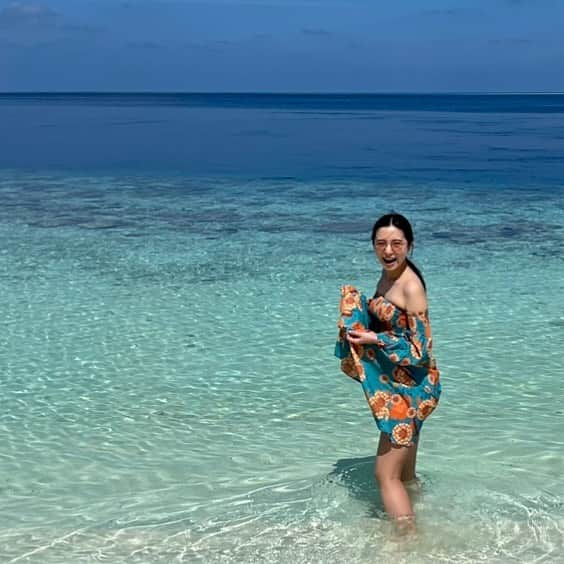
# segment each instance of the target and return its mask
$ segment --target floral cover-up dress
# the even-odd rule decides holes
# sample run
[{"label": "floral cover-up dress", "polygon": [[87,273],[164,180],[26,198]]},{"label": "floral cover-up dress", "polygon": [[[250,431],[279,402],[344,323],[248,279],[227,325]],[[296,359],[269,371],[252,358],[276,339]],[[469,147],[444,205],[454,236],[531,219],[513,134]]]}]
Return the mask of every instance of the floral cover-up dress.
[{"label": "floral cover-up dress", "polygon": [[[416,443],[423,423],[436,407],[441,393],[439,374],[432,352],[432,337],[427,311],[413,314],[397,306],[382,296],[369,300],[353,286],[342,286],[341,291],[339,333],[334,354],[341,359],[341,369],[346,375],[360,382],[379,430],[388,435],[393,445],[408,446]],[[376,330],[379,342],[374,345],[351,345],[346,338],[347,329],[360,330]]]}]

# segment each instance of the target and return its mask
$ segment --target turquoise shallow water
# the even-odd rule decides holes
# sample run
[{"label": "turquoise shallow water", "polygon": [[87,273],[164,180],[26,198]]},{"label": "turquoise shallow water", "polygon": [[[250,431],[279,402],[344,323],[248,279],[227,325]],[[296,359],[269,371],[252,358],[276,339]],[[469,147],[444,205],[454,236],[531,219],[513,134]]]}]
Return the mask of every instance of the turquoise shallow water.
[{"label": "turquoise shallow water", "polygon": [[[558,188],[347,181],[250,180],[223,178],[93,176],[7,172],[0,174],[0,257],[3,303],[1,414],[0,560],[8,562],[304,562],[564,562],[564,489],[562,359],[564,348],[564,201]],[[378,436],[360,388],[341,373],[332,354],[340,284],[353,283],[372,293],[378,274],[368,240],[373,219],[393,207],[412,219],[417,237],[415,257],[428,282],[436,353],[444,384],[440,407],[424,426],[418,468],[423,486],[415,501],[421,530],[415,540],[397,542],[382,514],[371,467]]]}]

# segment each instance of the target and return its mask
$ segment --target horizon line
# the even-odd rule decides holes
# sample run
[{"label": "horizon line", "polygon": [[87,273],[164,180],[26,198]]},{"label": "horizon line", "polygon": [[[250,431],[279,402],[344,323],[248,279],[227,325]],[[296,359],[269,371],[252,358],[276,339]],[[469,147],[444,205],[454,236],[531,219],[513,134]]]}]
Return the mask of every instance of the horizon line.
[{"label": "horizon line", "polygon": [[564,91],[364,91],[360,92],[348,91],[233,91],[227,90],[223,91],[215,90],[206,91],[170,90],[9,90],[0,91],[0,95],[88,95],[97,94],[120,95],[203,95],[235,95],[294,96],[423,96],[522,96],[549,95],[559,96],[564,95]]}]

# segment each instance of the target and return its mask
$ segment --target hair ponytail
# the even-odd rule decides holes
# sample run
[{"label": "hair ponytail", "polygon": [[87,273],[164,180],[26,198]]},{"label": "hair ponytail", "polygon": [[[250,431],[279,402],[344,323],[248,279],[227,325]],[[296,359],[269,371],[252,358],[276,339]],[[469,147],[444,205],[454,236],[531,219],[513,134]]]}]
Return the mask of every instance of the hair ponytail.
[{"label": "hair ponytail", "polygon": [[423,276],[419,268],[408,258],[406,258],[406,261],[409,267],[413,270],[420,280],[422,284],[425,291],[427,290],[426,288],[426,284]]}]

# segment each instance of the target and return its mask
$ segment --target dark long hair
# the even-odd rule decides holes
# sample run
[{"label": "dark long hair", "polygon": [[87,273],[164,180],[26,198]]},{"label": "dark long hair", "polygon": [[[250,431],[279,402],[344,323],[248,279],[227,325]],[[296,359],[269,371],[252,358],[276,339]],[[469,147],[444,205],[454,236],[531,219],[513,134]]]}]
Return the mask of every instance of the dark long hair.
[{"label": "dark long hair", "polygon": [[[408,244],[408,248],[411,250],[413,248],[414,238],[412,227],[408,220],[403,215],[396,213],[390,213],[382,216],[376,221],[372,229],[371,241],[374,247],[377,232],[380,228],[394,226],[402,231]],[[421,281],[426,292],[426,285],[422,274],[418,267],[408,258],[406,258],[407,263]]]}]

